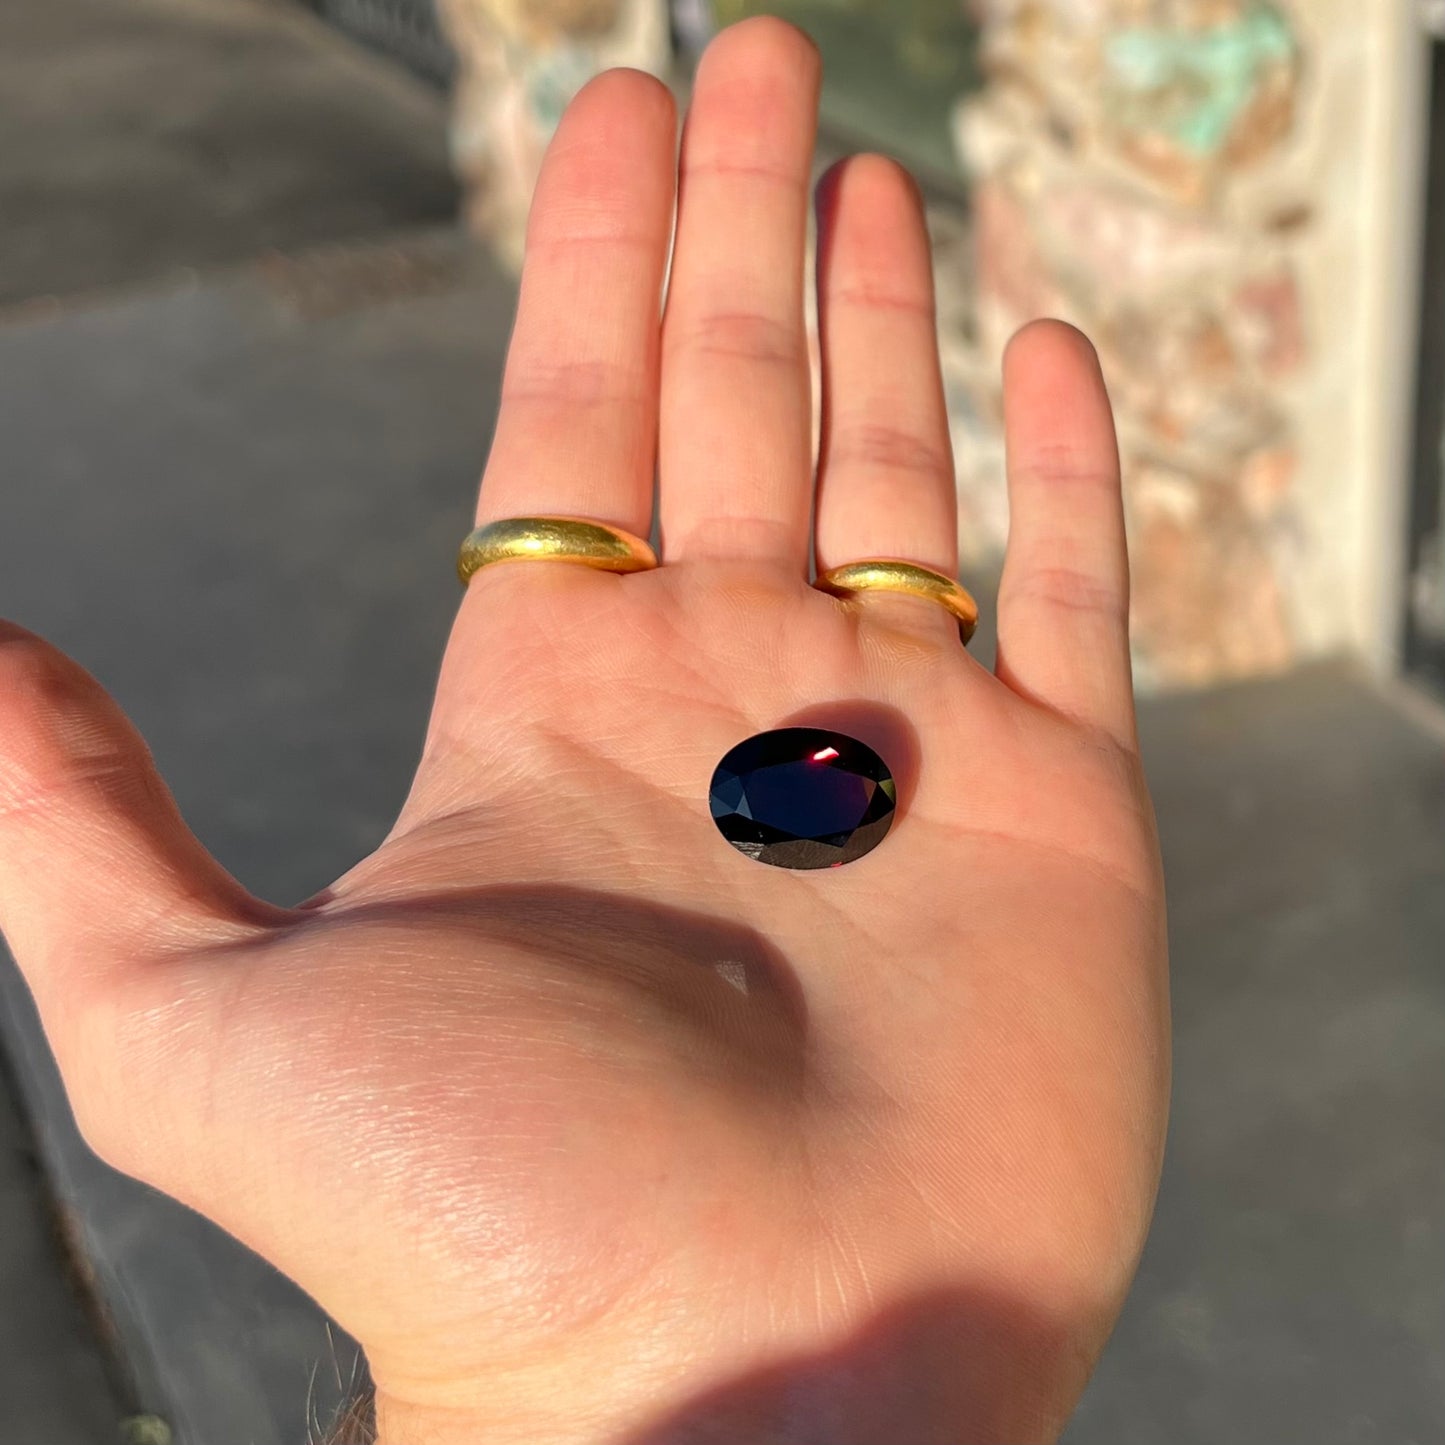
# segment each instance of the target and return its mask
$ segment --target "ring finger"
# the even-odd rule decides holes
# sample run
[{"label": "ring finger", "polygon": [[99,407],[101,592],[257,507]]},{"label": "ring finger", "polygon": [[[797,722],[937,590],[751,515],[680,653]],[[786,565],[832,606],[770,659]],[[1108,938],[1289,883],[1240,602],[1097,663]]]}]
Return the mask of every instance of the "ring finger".
[{"label": "ring finger", "polygon": [[819,188],[819,303],[823,376],[823,418],[816,523],[817,564],[820,571],[866,557],[893,557],[953,575],[957,565],[957,518],[954,470],[938,352],[930,247],[918,188],[901,166],[879,156],[862,155],[834,167]]}]

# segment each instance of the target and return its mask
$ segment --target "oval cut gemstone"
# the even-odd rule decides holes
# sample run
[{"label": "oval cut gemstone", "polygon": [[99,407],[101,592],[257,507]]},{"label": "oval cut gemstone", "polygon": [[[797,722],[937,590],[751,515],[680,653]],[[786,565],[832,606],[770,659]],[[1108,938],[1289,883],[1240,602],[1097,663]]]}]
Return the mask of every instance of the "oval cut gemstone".
[{"label": "oval cut gemstone", "polygon": [[756,734],[728,752],[715,771],[710,788],[711,813],[722,835],[739,851],[766,864],[795,869],[829,868],[856,860],[878,845],[891,827],[896,803],[896,783],[881,757],[864,743],[835,731],[811,728],[788,728]]}]

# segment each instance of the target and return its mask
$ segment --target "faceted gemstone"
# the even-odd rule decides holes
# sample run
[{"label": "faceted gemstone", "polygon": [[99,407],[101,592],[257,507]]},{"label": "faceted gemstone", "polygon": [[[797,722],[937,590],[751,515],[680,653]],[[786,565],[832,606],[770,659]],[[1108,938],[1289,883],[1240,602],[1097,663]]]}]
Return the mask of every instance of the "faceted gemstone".
[{"label": "faceted gemstone", "polygon": [[757,734],[732,749],[717,767],[710,788],[711,813],[721,833],[736,849],[761,862],[793,869],[816,869],[838,866],[864,856],[881,842],[891,826],[896,802],[896,784],[883,760],[870,747],[844,734],[815,728],[789,728]]}]

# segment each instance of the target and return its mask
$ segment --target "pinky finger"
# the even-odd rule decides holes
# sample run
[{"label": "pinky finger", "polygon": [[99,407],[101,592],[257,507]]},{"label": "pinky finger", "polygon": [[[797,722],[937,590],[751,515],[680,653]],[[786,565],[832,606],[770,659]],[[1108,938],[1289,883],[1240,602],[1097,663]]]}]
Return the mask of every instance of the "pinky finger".
[{"label": "pinky finger", "polygon": [[1081,333],[1061,322],[1043,321],[1027,326],[1011,343],[1004,362],[1005,415],[1011,531],[999,597],[998,677],[1017,692],[1080,723],[1104,731],[1128,749],[1136,746],[1129,640],[1129,574],[1117,447],[1110,404],[1095,350]]}]

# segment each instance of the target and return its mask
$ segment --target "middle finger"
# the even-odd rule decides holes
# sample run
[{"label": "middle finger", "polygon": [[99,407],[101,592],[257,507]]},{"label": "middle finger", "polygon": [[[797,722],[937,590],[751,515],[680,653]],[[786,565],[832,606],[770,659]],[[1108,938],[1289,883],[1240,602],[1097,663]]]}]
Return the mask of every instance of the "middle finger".
[{"label": "middle finger", "polygon": [[660,436],[660,524],[667,558],[747,556],[805,570],[811,502],[811,395],[803,297],[804,253],[820,71],[817,51],[801,32],[778,20],[759,18],[731,27],[710,45],[699,66],[682,149],[676,245],[664,324]]}]

